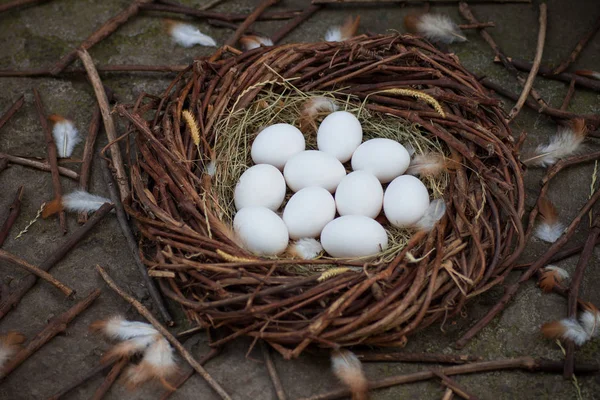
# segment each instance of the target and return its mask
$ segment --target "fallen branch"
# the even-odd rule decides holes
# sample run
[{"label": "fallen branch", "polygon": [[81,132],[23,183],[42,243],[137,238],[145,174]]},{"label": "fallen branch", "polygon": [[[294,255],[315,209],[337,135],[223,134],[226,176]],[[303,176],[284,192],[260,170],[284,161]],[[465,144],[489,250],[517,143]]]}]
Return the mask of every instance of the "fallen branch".
[{"label": "fallen branch", "polygon": [[478,398],[471,394],[454,380],[445,374],[438,370],[431,370],[437,377],[441,379],[442,384],[460,397],[467,400],[478,400]]},{"label": "fallen branch", "polygon": [[24,186],[20,186],[17,191],[14,199],[12,203],[9,208],[9,212],[6,219],[4,223],[0,229],[0,248],[2,247],[5,241],[9,234],[11,229],[15,222],[20,212],[21,204],[22,199],[24,190]]},{"label": "fallen branch", "polygon": [[584,35],[578,42],[575,47],[567,58],[557,67],[553,69],[552,74],[556,75],[561,73],[565,71],[577,58],[585,46],[588,42],[596,33],[600,28],[600,16],[596,21],[591,30]]},{"label": "fallen branch", "polygon": [[117,182],[122,201],[129,196],[129,191],[127,175],[124,166],[122,157],[117,139],[116,130],[113,118],[110,112],[109,104],[106,92],[91,58],[88,52],[83,48],[78,54],[88,74],[88,76],[93,87],[102,116],[107,137],[109,141],[112,145],[110,146],[113,165],[116,171],[117,178]]},{"label": "fallen branch", "polygon": [[547,22],[547,7],[546,3],[541,3],[539,6],[540,15],[539,16],[539,27],[537,43],[535,56],[531,71],[528,76],[521,95],[516,104],[510,112],[508,118],[510,122],[517,116],[524,104],[532,88],[533,84],[541,63],[545,42]]},{"label": "fallen branch", "polygon": [[[51,268],[58,262],[96,226],[111,210],[113,205],[108,203],[101,206],[99,210],[95,212],[88,222],[70,234],[62,244],[57,248],[38,266],[40,270],[47,271]],[[16,306],[25,295],[36,283],[37,277],[33,275],[29,275],[22,279],[16,287],[12,289],[8,295],[0,300],[0,320]]]},{"label": "fallen branch", "polygon": [[262,14],[271,6],[278,3],[281,0],[263,0],[254,10],[242,23],[230,38],[225,42],[225,46],[234,46],[242,35],[258,18]]},{"label": "fallen branch", "polygon": [[459,24],[458,27],[462,30],[477,29],[481,29],[491,27],[495,27],[495,23],[493,22],[476,22],[478,23],[463,24]]},{"label": "fallen branch", "polygon": [[[51,172],[51,168],[49,163],[37,161],[26,158],[15,156],[5,153],[0,152],[0,158],[6,159],[9,163],[29,167],[43,171],[47,172]],[[58,170],[59,174],[71,179],[75,180],[79,179],[79,174],[72,170],[64,167],[58,166]]]},{"label": "fallen branch", "polygon": [[[91,170],[95,141],[100,128],[101,115],[100,108],[96,106],[93,113],[88,132],[84,148],[82,165],[80,170],[79,187],[82,190],[87,191],[88,189],[89,178]],[[80,212],[78,215],[78,223],[84,223],[88,220],[88,212]]]},{"label": "fallen branch", "polygon": [[[563,365],[561,361],[556,362],[539,359],[535,359],[531,357],[522,357],[518,358],[481,362],[443,368],[438,371],[448,376],[473,373],[515,369],[531,372],[561,372]],[[432,379],[436,376],[434,372],[429,370],[414,373],[394,376],[376,380],[369,381],[369,390],[384,388]],[[350,391],[344,388],[313,396],[302,400],[329,400],[341,398],[350,395]],[[597,364],[591,365],[579,364],[576,369],[576,373],[580,374],[597,372],[599,368]]]},{"label": "fallen branch", "polygon": [[278,400],[286,400],[287,398],[284,388],[278,374],[277,370],[270,354],[269,347],[263,342],[261,342],[261,348],[264,360],[270,377],[272,382],[275,389]]},{"label": "fallen branch", "polygon": [[[147,72],[179,72],[183,71],[189,67],[188,65],[138,65],[134,64],[118,65],[109,65],[97,66],[98,73],[118,73],[123,72],[127,73],[134,72],[138,72],[142,73]],[[55,77],[57,76],[87,74],[86,70],[83,68],[74,68],[62,71],[58,74],[52,74],[51,69],[49,68],[35,68],[33,69],[9,70],[10,69],[0,70],[0,77]]]},{"label": "fallen branch", "polygon": [[0,118],[0,129],[6,124],[19,109],[23,106],[24,102],[24,95],[21,95],[17,101],[11,105],[11,106]]},{"label": "fallen branch", "polygon": [[[197,8],[190,7],[179,4],[172,1],[160,1],[164,4],[144,4],[141,9],[148,11],[160,11],[181,14],[198,18],[220,20],[230,22],[242,21],[248,18],[250,14],[226,13],[211,11],[207,11]],[[293,18],[301,12],[301,10],[289,10],[285,11],[277,11],[268,13],[264,13],[258,17],[258,20],[264,21],[267,20],[285,20]]]},{"label": "fallen branch", "polygon": [[367,351],[361,352],[359,351],[355,353],[362,362],[398,362],[421,363],[458,364],[463,364],[476,361],[482,361],[481,357],[465,355],[454,355],[427,353],[407,353],[403,352],[381,353]]},{"label": "fallen branch", "polygon": [[[422,0],[312,0],[312,4],[352,4],[363,3],[367,4],[380,3],[422,3]],[[469,3],[531,3],[531,0],[470,0]],[[429,3],[448,3],[457,2],[460,0],[430,0]]]},{"label": "fallen branch", "polygon": [[561,111],[566,111],[571,101],[575,91],[575,85],[576,81],[575,80],[571,80],[567,93],[564,98],[560,108]]},{"label": "fallen branch", "polygon": [[181,355],[194,369],[215,391],[223,399],[231,400],[231,398],[227,393],[193,357],[173,335],[138,301],[118,287],[109,275],[101,266],[97,265],[96,269],[110,288],[132,306],[149,322],[174,346]]},{"label": "fallen branch", "polygon": [[46,281],[57,288],[67,296],[71,296],[74,292],[72,289],[58,280],[50,274],[43,270],[10,253],[0,249],[0,260],[8,262],[18,266],[26,270],[36,276]]},{"label": "fallen branch", "polygon": [[0,379],[3,379],[25,361],[40,348],[58,334],[66,330],[69,323],[82,312],[88,308],[96,298],[98,298],[101,292],[100,289],[94,289],[89,295],[62,314],[57,317],[51,319],[44,329],[40,332],[21,350],[0,369]]},{"label": "fallen branch", "polygon": [[7,11],[14,8],[27,6],[47,2],[52,0],[15,0],[10,2],[0,5],[0,13]]},{"label": "fallen branch", "polygon": [[173,320],[165,305],[164,301],[153,280],[149,276],[146,266],[142,262],[139,255],[137,243],[132,232],[124,209],[117,190],[114,183],[113,178],[108,166],[108,162],[104,159],[101,159],[102,165],[103,176],[105,183],[108,187],[111,199],[114,204],[117,217],[120,227],[135,263],[142,278],[149,292],[150,296],[159,312],[164,322],[170,327],[174,324]]},{"label": "fallen branch", "polygon": [[[48,159],[52,178],[52,182],[55,199],[60,201],[62,194],[62,189],[58,170],[57,153],[56,144],[53,137],[52,132],[49,126],[46,114],[38,91],[34,87],[33,91],[36,109],[38,114],[44,135],[45,135]],[[59,223],[63,234],[67,234],[66,215],[64,211],[58,212],[59,218]]]},{"label": "fallen branch", "polygon": [[292,31],[301,24],[322,8],[322,6],[318,5],[312,5],[307,8],[300,14],[291,20],[272,35],[271,34],[271,39],[274,44],[276,44],[279,42]]},{"label": "fallen branch", "polygon": [[91,370],[85,375],[70,383],[66,386],[53,395],[46,400],[58,400],[71,391],[76,388],[83,384],[105,370],[112,367],[115,361],[113,361],[106,364],[101,364],[95,367]]},{"label": "fallen branch", "polygon": [[100,386],[96,390],[93,395],[91,399],[94,400],[101,400],[108,391],[115,381],[123,369],[127,364],[129,360],[125,358],[120,360],[114,364],[110,371]]}]

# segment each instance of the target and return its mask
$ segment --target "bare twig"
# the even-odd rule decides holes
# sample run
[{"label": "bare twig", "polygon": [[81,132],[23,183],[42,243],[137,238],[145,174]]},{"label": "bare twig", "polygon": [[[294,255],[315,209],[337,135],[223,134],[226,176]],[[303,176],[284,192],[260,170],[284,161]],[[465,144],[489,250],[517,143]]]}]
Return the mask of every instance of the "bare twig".
[{"label": "bare twig", "polygon": [[14,8],[27,6],[35,4],[44,3],[52,0],[14,0],[1,5],[0,6],[0,13],[3,12],[7,11]]},{"label": "bare twig", "polygon": [[[142,73],[149,72],[180,72],[188,68],[188,65],[140,65],[136,64],[114,65],[110,65],[97,66],[96,68],[99,73],[118,73],[123,72],[127,73],[132,72],[138,72]],[[6,70],[0,70],[0,77],[44,77],[49,76],[53,77],[57,76],[86,74],[86,70],[83,68],[73,68],[64,70],[57,74],[56,75],[52,74],[50,68],[36,68],[34,69]]]},{"label": "bare twig", "polygon": [[481,29],[489,27],[495,27],[495,23],[493,22],[479,22],[477,23],[463,24],[459,24],[458,27],[462,30],[477,29]]},{"label": "bare twig", "polygon": [[24,95],[21,95],[17,101],[11,105],[11,106],[0,118],[0,129],[6,124],[19,109],[23,106],[24,102]]},{"label": "bare twig", "polygon": [[0,369],[0,379],[4,378],[25,361],[40,348],[58,334],[66,330],[69,323],[82,312],[88,308],[92,303],[101,293],[100,289],[94,289],[90,294],[61,315],[50,320],[44,329],[40,332],[21,350]]},{"label": "bare twig", "polygon": [[437,377],[441,379],[442,384],[451,390],[460,397],[467,400],[478,400],[478,398],[471,394],[454,380],[442,372],[438,370],[431,370]]},{"label": "bare twig", "polygon": [[402,352],[382,353],[366,351],[357,351],[355,353],[362,362],[402,362],[452,364],[463,364],[475,361],[482,361],[481,357],[465,355],[460,355],[425,353],[410,353]]},{"label": "bare twig", "polygon": [[0,157],[0,172],[4,171],[8,166],[9,163],[7,159],[2,157]]},{"label": "bare twig", "polygon": [[101,385],[97,388],[92,397],[92,400],[101,400],[108,391],[119,375],[128,362],[128,359],[125,358],[120,360],[114,364],[107,376],[105,378]]},{"label": "bare twig", "polygon": [[76,388],[83,384],[105,370],[112,367],[115,361],[111,361],[106,364],[101,364],[95,367],[91,370],[85,375],[70,383],[68,385],[61,389],[53,395],[47,398],[47,400],[58,400],[71,391]]},{"label": "bare twig", "polygon": [[86,51],[87,50],[111,34],[132,17],[138,13],[142,4],[151,2],[154,0],[134,0],[127,8],[117,15],[110,19],[84,41],[75,49],[72,50],[57,62],[51,70],[51,74],[56,75],[60,73],[76,59],[80,50]]},{"label": "bare twig", "polygon": [[[47,271],[59,261],[83,238],[111,211],[113,205],[106,203],[99,210],[95,212],[88,222],[70,234],[63,243],[48,256],[39,266],[40,270]],[[35,285],[37,278],[33,275],[29,275],[21,280],[17,286],[12,290],[8,296],[2,298],[0,302],[0,319],[4,317],[11,309],[19,303],[31,287]]]},{"label": "bare twig", "polygon": [[574,94],[575,90],[575,85],[576,81],[575,80],[571,80],[567,93],[565,96],[560,108],[561,111],[566,111]]},{"label": "bare twig", "polygon": [[[51,168],[49,163],[45,162],[37,161],[26,158],[15,156],[5,153],[0,152],[0,158],[6,159],[9,163],[34,168],[42,171],[51,172]],[[58,166],[58,170],[59,174],[72,179],[76,180],[80,177],[78,173],[70,169],[64,167]]]},{"label": "bare twig", "polygon": [[57,288],[67,296],[71,296],[74,292],[72,289],[58,280],[50,274],[43,270],[35,266],[30,264],[24,260],[10,253],[0,249],[0,260],[1,260],[17,265],[38,277],[46,281]]},{"label": "bare twig", "polygon": [[538,37],[535,56],[532,68],[527,78],[524,88],[518,101],[509,114],[508,119],[512,121],[518,114],[527,99],[540,66],[545,42],[547,22],[547,7],[546,3],[541,3],[539,7],[540,14],[539,19],[539,25]]},{"label": "bare twig", "polygon": [[286,400],[287,398],[284,388],[280,379],[275,365],[271,357],[269,347],[263,342],[261,342],[261,348],[264,360],[270,377],[272,382],[275,389],[278,400]]},{"label": "bare twig", "polygon": [[21,204],[22,199],[24,190],[24,186],[20,186],[18,189],[14,199],[12,203],[9,208],[9,212],[6,219],[4,223],[0,229],[0,248],[2,247],[5,241],[9,234],[11,229],[15,222],[20,212]]},{"label": "bare twig", "polygon": [[271,34],[271,39],[275,44],[282,40],[286,36],[298,26],[309,18],[315,13],[320,10],[322,6],[318,5],[312,5],[307,7],[303,12],[291,20],[272,35]]},{"label": "bare twig", "polygon": [[84,49],[77,52],[86,69],[91,83],[94,89],[103,119],[105,129],[109,142],[112,143],[111,150],[111,156],[114,167],[116,171],[117,179],[121,200],[125,200],[129,195],[129,190],[127,177],[124,166],[123,161],[117,140],[116,130],[113,118],[110,112],[109,104],[106,92],[91,58],[87,51]]},{"label": "bare twig", "polygon": [[139,272],[144,282],[148,289],[150,295],[164,322],[169,326],[174,324],[173,320],[165,305],[164,301],[153,280],[149,276],[146,267],[142,262],[139,255],[137,243],[132,232],[125,212],[114,183],[113,178],[108,166],[108,162],[104,159],[102,159],[103,176],[106,184],[109,189],[110,197],[115,206],[118,221],[129,248]]},{"label": "bare twig", "polygon": [[600,28],[600,16],[596,21],[591,30],[588,32],[580,39],[575,47],[570,54],[568,58],[563,61],[559,66],[552,70],[552,74],[556,75],[561,73],[565,71],[577,58],[585,46],[588,42],[596,33]]},{"label": "bare twig", "polygon": [[[83,160],[80,172],[79,187],[81,189],[87,191],[93,156],[95,141],[100,128],[101,116],[100,108],[97,105],[94,110],[88,131],[83,154]],[[84,223],[88,220],[88,212],[80,212],[78,215],[78,223]]]},{"label": "bare twig", "polygon": [[[56,145],[50,128],[46,116],[39,92],[34,88],[33,90],[35,103],[41,126],[45,136],[47,149],[48,161],[50,167],[52,178],[52,182],[55,199],[60,201],[62,194],[62,189],[58,169]],[[66,216],[64,211],[59,211],[59,221],[63,234],[67,234]]]},{"label": "bare twig", "polygon": [[[142,6],[142,10],[153,11],[161,11],[187,15],[198,18],[220,20],[230,22],[242,21],[248,18],[249,14],[233,13],[226,13],[211,11],[207,11],[200,8],[188,7],[172,1],[160,1],[164,4],[146,4]],[[287,10],[285,11],[277,11],[264,13],[258,17],[258,20],[284,20],[293,18],[301,12],[301,10]]]},{"label": "bare twig", "polygon": [[117,285],[103,268],[97,265],[96,269],[100,274],[110,288],[132,306],[145,318],[176,348],[181,355],[195,370],[198,374],[202,376],[205,380],[221,398],[231,400],[231,398],[227,393],[194,358],[172,334],[138,301],[130,295],[126,293]]},{"label": "bare twig", "polygon": [[[422,0],[312,0],[312,4],[352,4],[363,3],[367,4],[382,3],[422,3]],[[531,0],[470,0],[469,3],[531,3]],[[457,2],[460,0],[430,0],[429,3],[448,3]]]},{"label": "bare twig", "polygon": [[258,18],[267,8],[279,2],[279,0],[263,0],[254,10],[242,23],[230,38],[226,41],[225,46],[234,46],[242,35]]}]

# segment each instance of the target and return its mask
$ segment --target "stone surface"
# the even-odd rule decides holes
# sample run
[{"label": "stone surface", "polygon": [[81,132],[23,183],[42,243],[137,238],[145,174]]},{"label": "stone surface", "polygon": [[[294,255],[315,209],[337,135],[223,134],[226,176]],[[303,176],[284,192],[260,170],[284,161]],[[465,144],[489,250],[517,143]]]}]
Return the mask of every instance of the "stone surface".
[{"label": "stone surface", "polygon": [[[38,351],[0,385],[0,399],[44,399],[68,382],[94,367],[110,344],[87,332],[89,322],[118,313],[137,320],[138,314],[106,288],[92,268],[98,263],[108,267],[114,279],[150,307],[147,291],[139,279],[115,219],[110,216],[51,271],[83,296],[99,286],[104,294],[62,334]],[[125,0],[56,0],[37,6],[0,14],[0,69],[48,67],[130,2]],[[0,113],[25,92],[26,106],[0,131],[0,151],[31,157],[45,157],[45,145],[30,90],[38,87],[48,113],[59,113],[72,119],[85,137],[95,101],[93,92],[82,75],[65,78],[0,78]],[[543,295],[533,282],[523,286],[510,306],[461,352],[491,359],[524,355],[561,359],[559,346],[539,336],[540,324],[566,315],[566,301],[554,295]],[[26,186],[22,212],[4,248],[38,265],[62,240],[56,219],[38,220],[20,240],[14,237],[35,215],[43,202],[53,197],[49,174],[13,165],[0,175],[0,214],[5,214],[19,184]],[[161,20],[166,14],[144,12],[89,51],[97,64],[185,64],[196,56],[209,54],[215,49],[198,47],[186,49],[174,45],[164,33]],[[457,381],[482,399],[577,399],[576,387],[560,376],[507,371],[456,377]],[[221,355],[206,366],[210,373],[237,399],[276,399],[258,348],[246,355],[251,341],[240,340],[226,347]],[[508,55],[532,60],[537,37],[538,1],[528,4],[478,4],[471,6],[478,19],[497,23],[489,31]],[[403,31],[403,16],[421,6],[379,5],[325,7],[288,36],[283,42],[319,41],[331,25],[342,23],[347,15],[362,15],[360,32]],[[543,64],[555,64],[568,55],[576,42],[592,25],[598,16],[597,2],[550,0],[547,39]],[[32,289],[14,311],[0,322],[0,332],[16,329],[31,337],[39,331],[50,317],[60,314],[73,303],[43,281]],[[411,338],[405,350],[457,353],[452,344],[503,294],[498,287],[470,303],[458,319],[433,326]],[[306,396],[339,386],[330,372],[328,360],[306,355],[292,362],[274,357],[290,399]],[[553,182],[549,195],[558,207],[565,222],[571,219],[589,195],[593,163],[566,171]],[[493,53],[474,31],[469,31],[467,43],[451,46],[466,67],[478,75],[485,75],[516,92],[520,89],[512,77],[492,61]],[[104,74],[103,81],[115,91],[120,102],[131,102],[142,92],[161,94],[174,74],[113,74]],[[555,124],[545,116],[525,109],[514,123],[514,133],[529,132],[525,149],[532,149],[555,132]],[[378,391],[372,395],[376,400],[407,398],[441,398],[444,389],[434,380]],[[582,297],[600,305],[600,293],[595,284],[600,277],[598,252],[591,261],[582,286]],[[382,363],[365,365],[367,376],[374,378],[420,370],[430,366]],[[600,113],[600,94],[578,89],[569,110],[585,113]],[[217,398],[200,377],[194,376],[171,398]],[[131,393],[118,383],[105,398],[110,399],[140,399],[159,398],[160,388],[150,385]],[[535,86],[550,104],[558,108],[567,89],[566,84],[538,79]],[[598,69],[600,62],[600,36],[595,37],[572,68]],[[580,377],[578,381],[583,399],[596,398],[600,385],[599,377]],[[535,200],[543,170],[530,170],[526,177],[529,208]],[[223,44],[233,31],[191,20],[199,29]],[[221,11],[249,12],[258,0],[228,1],[214,8]],[[98,377],[65,397],[71,399],[89,398],[102,379]],[[107,196],[97,157],[94,166],[90,191]],[[1,280],[9,286],[25,274],[12,266],[1,265]],[[598,342],[591,342],[576,353],[579,360],[597,360]],[[530,260],[541,254],[548,245],[533,239],[522,259]],[[256,22],[254,29],[267,34],[274,33],[283,22]],[[461,21],[456,5],[435,6],[431,11],[448,13],[455,21]],[[206,338],[199,334],[192,349],[197,357],[207,352]],[[298,0],[283,0],[276,8],[303,8],[309,2]],[[577,259],[571,259],[558,264],[572,272]],[[62,179],[65,193],[75,188],[75,182]],[[75,217],[69,216],[69,230],[76,229]],[[189,0],[182,3],[199,6],[203,0]],[[584,228],[574,238],[579,241],[585,240]],[[177,328],[183,330],[189,325],[181,318]],[[83,146],[79,145],[73,157],[81,157]],[[183,315],[177,306],[170,305],[175,315]],[[102,133],[97,148],[107,143]],[[587,150],[597,147],[590,139]]]}]

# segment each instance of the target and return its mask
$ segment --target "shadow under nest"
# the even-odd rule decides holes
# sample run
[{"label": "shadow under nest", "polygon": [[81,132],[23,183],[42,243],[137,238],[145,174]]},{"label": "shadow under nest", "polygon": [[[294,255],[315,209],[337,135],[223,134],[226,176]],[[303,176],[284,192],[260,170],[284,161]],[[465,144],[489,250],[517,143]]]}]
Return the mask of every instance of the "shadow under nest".
[{"label": "shadow under nest", "polygon": [[[524,234],[521,221],[524,209],[524,191],[522,174],[510,130],[497,100],[491,97],[474,76],[463,68],[454,55],[443,53],[424,40],[408,35],[360,36],[345,42],[294,44],[259,48],[243,53],[224,47],[209,58],[198,59],[176,78],[161,97],[143,94],[134,105],[118,106],[117,111],[129,121],[137,149],[131,166],[132,200],[126,208],[143,234],[144,261],[149,269],[165,272],[157,279],[164,295],[182,305],[189,319],[200,326],[229,327],[232,333],[212,343],[215,347],[243,335],[263,339],[287,358],[295,358],[310,345],[329,347],[362,345],[379,346],[404,346],[409,335],[439,320],[446,320],[459,312],[467,300],[500,284],[524,248]],[[372,260],[257,258],[234,244],[226,233],[231,215],[223,210],[215,177],[209,163],[222,159],[223,150],[218,147],[229,118],[257,108],[259,103],[275,96],[310,96],[325,93],[344,107],[356,109],[373,118],[398,120],[422,142],[441,149],[453,165],[442,182],[428,182],[429,190],[445,199],[447,214],[430,232],[407,230],[392,252]],[[199,127],[199,144],[195,143],[181,116],[184,109],[193,112]],[[437,107],[423,100],[422,94],[435,98]]]}]

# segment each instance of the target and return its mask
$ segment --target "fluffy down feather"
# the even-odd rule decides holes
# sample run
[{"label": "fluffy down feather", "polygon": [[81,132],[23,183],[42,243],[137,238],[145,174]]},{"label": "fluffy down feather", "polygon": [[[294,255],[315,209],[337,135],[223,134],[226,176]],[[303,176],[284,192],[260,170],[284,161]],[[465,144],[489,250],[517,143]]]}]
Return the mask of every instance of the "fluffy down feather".
[{"label": "fluffy down feather", "polygon": [[313,238],[301,238],[289,246],[288,250],[288,254],[295,258],[308,259],[313,259],[317,257],[323,250],[321,243],[317,240]]},{"label": "fluffy down feather", "polygon": [[455,42],[463,42],[467,40],[458,27],[447,15],[437,14],[431,14],[427,13],[419,16],[411,15],[407,16],[404,21],[408,31],[412,33],[417,33],[425,37],[432,42],[438,42],[448,44]]},{"label": "fluffy down feather", "polygon": [[138,353],[142,352],[158,339],[161,335],[144,335],[142,336],[136,336],[117,344],[104,354],[101,360],[102,363],[108,363],[123,358],[129,358]]},{"label": "fluffy down feather", "polygon": [[127,340],[138,336],[157,335],[158,331],[151,325],[147,323],[135,321],[129,321],[120,316],[115,316],[108,319],[96,321],[89,326],[92,331],[97,331],[102,333],[109,338],[119,340]]},{"label": "fluffy down feather", "polygon": [[240,37],[239,41],[244,50],[248,51],[257,48],[261,46],[273,46],[273,41],[269,38],[256,35],[248,35]]},{"label": "fluffy down feather", "polygon": [[560,338],[565,340],[569,340],[579,346],[583,345],[590,337],[584,328],[580,325],[576,319],[569,318],[558,321],[553,321],[542,326],[542,332],[546,338],[556,339]]},{"label": "fluffy down feather", "polygon": [[72,121],[63,118],[63,117],[56,115],[52,115],[48,118],[54,123],[53,130],[53,136],[57,149],[58,158],[66,158],[71,157],[75,146],[81,141],[78,130],[77,130]]},{"label": "fluffy down feather", "polygon": [[538,166],[547,167],[555,164],[559,159],[576,154],[579,150],[587,134],[587,130],[584,121],[580,119],[574,119],[568,127],[560,127],[557,132],[550,140],[548,144],[538,146],[535,151],[534,156],[523,162],[530,166]]},{"label": "fluffy down feather", "polygon": [[82,190],[78,190],[62,197],[62,204],[65,210],[72,212],[90,212],[97,211],[104,203],[111,203],[111,200],[97,195],[94,195]]},{"label": "fluffy down feather", "polygon": [[335,26],[329,29],[326,33],[325,37],[325,41],[332,42],[339,42],[344,41],[349,39],[355,35],[357,30],[360,22],[360,15],[354,19],[352,17],[348,17],[345,22],[342,26]]},{"label": "fluffy down feather", "polygon": [[600,333],[600,312],[591,310],[585,310],[580,316],[579,320],[583,328],[590,338],[597,337]]},{"label": "fluffy down feather", "polygon": [[335,350],[332,355],[332,369],[337,378],[347,386],[352,391],[352,400],[366,400],[368,397],[368,382],[363,372],[361,363],[354,353],[344,349]]},{"label": "fluffy down feather", "polygon": [[558,211],[551,201],[546,198],[541,198],[539,208],[540,221],[536,227],[535,232],[535,236],[542,240],[553,244],[562,234],[566,228],[558,219]]},{"label": "fluffy down feather", "polygon": [[160,382],[168,389],[176,390],[166,381],[178,370],[172,348],[167,340],[161,336],[146,349],[142,361],[138,364],[128,369],[125,375],[125,378],[129,387],[134,388],[148,381],[157,379]]},{"label": "fluffy down feather", "polygon": [[446,211],[446,205],[443,199],[434,199],[430,204],[423,217],[418,221],[416,225],[418,229],[427,231],[427,232],[431,231],[437,222],[442,219]]},{"label": "fluffy down feather", "polygon": [[217,44],[213,38],[200,32],[197,28],[189,24],[168,22],[169,32],[174,42],[186,48],[191,47],[198,44],[204,46],[215,47]]},{"label": "fluffy down feather", "polygon": [[21,345],[25,340],[25,336],[19,333],[14,331],[9,332],[0,336],[0,369],[21,349]]}]

